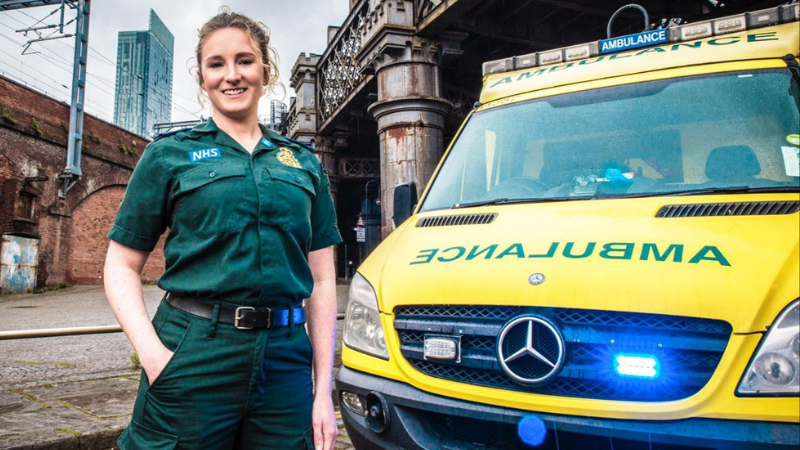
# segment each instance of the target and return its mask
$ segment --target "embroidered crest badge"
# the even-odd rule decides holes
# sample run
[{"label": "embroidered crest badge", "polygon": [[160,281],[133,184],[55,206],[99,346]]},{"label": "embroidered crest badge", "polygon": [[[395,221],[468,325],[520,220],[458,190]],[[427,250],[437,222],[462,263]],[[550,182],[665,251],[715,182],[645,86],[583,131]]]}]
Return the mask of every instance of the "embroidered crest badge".
[{"label": "embroidered crest badge", "polygon": [[302,167],[298,160],[295,157],[292,151],[286,148],[280,148],[276,156],[280,162],[288,166],[296,168],[300,168]]}]

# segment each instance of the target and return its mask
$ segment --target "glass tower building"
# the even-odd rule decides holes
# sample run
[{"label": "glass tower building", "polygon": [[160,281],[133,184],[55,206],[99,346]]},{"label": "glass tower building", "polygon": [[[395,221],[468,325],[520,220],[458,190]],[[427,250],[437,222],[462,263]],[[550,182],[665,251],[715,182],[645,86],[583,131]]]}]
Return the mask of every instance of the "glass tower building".
[{"label": "glass tower building", "polygon": [[118,40],[116,82],[114,116],[114,123],[118,126],[138,135],[150,138],[153,134],[153,126],[157,123],[169,122],[171,118],[174,37],[153,10],[150,9],[149,29],[145,31],[119,31]]},{"label": "glass tower building", "polygon": [[269,128],[276,131],[280,129],[286,119],[288,113],[288,109],[285,103],[280,100],[272,99],[270,102],[270,119]]}]

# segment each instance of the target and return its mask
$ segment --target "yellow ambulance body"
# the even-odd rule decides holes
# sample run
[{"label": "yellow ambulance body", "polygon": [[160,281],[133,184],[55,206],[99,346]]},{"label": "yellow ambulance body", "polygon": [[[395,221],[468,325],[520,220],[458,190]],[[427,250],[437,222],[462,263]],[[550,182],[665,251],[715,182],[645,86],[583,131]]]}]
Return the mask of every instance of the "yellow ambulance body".
[{"label": "yellow ambulance body", "polygon": [[603,54],[604,41],[484,64],[484,87],[478,105],[453,141],[412,216],[387,237],[359,269],[351,288],[337,389],[344,421],[356,447],[417,449],[614,448],[796,448],[800,443],[800,160],[800,33],[798,3],[769,10],[741,16],[682,26],[664,33],[665,43]]}]

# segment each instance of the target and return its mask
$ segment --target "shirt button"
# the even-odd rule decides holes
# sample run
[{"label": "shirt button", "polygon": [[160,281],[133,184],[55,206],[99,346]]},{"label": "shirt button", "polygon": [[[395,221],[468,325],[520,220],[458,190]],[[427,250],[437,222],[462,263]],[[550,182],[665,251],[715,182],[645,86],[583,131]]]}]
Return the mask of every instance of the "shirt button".
[{"label": "shirt button", "polygon": [[214,178],[216,175],[216,173],[214,172],[210,172],[209,175],[209,177]]}]

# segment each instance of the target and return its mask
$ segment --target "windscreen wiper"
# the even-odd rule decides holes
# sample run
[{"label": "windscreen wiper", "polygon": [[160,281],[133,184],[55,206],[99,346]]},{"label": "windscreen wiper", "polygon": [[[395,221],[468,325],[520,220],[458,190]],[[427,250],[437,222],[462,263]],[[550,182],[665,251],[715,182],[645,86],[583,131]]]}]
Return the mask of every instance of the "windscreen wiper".
[{"label": "windscreen wiper", "polygon": [[719,194],[750,193],[769,193],[800,192],[800,186],[781,186],[761,187],[734,186],[730,187],[719,187],[681,190],[662,192],[643,193],[631,194],[596,194],[593,196],[562,196],[556,197],[512,199],[504,198],[495,199],[465,203],[459,203],[452,205],[451,209],[457,209],[496,205],[527,203],[544,203],[568,201],[585,200],[617,199],[640,198],[667,196],[685,196]]},{"label": "windscreen wiper", "polygon": [[484,201],[465,203],[458,203],[453,205],[450,209],[455,209],[493,205],[517,204],[524,203],[543,203],[567,201],[578,200],[590,200],[592,197],[580,197],[576,196],[574,197],[558,197],[536,198],[525,198],[513,199],[503,198]]},{"label": "windscreen wiper", "polygon": [[690,189],[662,192],[631,194],[622,194],[602,196],[596,196],[593,198],[639,198],[665,196],[690,196],[697,195],[720,194],[747,193],[771,193],[794,192],[800,191],[800,186],[782,186],[760,187],[735,186],[729,187],[716,187],[696,189]]},{"label": "windscreen wiper", "polygon": [[481,201],[472,202],[464,203],[457,203],[452,205],[451,209],[457,209],[464,208],[485,206],[501,204],[506,202],[509,200],[506,198],[499,198],[501,199],[496,199]]}]

